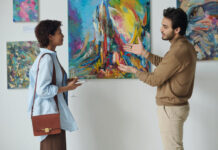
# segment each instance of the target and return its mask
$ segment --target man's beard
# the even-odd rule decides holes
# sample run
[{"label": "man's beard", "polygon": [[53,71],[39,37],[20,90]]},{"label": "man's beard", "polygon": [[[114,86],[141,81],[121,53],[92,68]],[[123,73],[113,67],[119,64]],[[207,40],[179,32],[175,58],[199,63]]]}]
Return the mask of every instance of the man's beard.
[{"label": "man's beard", "polygon": [[169,40],[169,41],[173,39],[175,35],[173,31],[171,33],[164,38],[163,37],[162,35],[162,40]]}]

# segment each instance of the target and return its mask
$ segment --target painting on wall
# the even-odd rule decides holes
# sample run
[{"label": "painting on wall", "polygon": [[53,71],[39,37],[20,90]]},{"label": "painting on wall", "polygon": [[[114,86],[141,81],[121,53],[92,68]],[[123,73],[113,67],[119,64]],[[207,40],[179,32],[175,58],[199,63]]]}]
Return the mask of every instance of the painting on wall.
[{"label": "painting on wall", "polygon": [[33,63],[36,57],[39,53],[40,51],[37,42],[33,41],[23,41],[21,42],[7,42],[7,75],[8,85],[8,89],[21,88],[27,88],[29,84],[29,70]]},{"label": "painting on wall", "polygon": [[39,17],[38,2],[38,0],[13,0],[13,21],[16,22],[37,22]]},{"label": "painting on wall", "polygon": [[198,60],[218,60],[218,1],[216,0],[177,0],[177,7],[181,8],[187,13],[189,22],[188,21],[188,26],[187,30],[186,35],[190,41],[194,44],[195,48],[198,53],[197,56],[198,56]]},{"label": "painting on wall", "polygon": [[127,64],[125,65],[133,66],[142,71],[146,70],[150,71],[150,63],[143,57],[129,53],[123,50],[123,45],[129,43],[137,43],[139,36],[146,50],[150,51],[150,0],[88,0],[68,0],[68,29],[69,51],[69,73],[71,77],[76,76],[83,79],[104,79],[113,78],[111,79],[120,78],[135,78],[135,74],[121,72],[118,68],[118,64]]}]

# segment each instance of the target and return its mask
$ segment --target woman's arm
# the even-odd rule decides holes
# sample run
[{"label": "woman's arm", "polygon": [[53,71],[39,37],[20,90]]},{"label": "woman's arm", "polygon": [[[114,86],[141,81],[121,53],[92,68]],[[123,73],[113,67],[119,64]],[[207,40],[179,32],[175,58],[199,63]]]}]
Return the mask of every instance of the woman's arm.
[{"label": "woman's arm", "polygon": [[52,80],[53,72],[53,61],[50,55],[46,55],[42,57],[40,61],[39,68],[37,83],[37,85],[36,92],[39,97],[46,98],[51,98],[55,96],[58,92],[58,86],[54,85],[51,84]]}]

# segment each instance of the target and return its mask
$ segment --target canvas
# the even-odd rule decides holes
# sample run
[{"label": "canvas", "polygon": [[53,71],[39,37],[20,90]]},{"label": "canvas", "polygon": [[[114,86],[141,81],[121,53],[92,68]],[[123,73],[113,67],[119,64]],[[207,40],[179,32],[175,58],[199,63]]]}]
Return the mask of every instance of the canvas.
[{"label": "canvas", "polygon": [[21,42],[7,42],[7,63],[8,89],[21,88],[27,88],[29,84],[29,70],[33,63],[36,57],[39,53],[40,51],[37,42],[33,41],[25,41]]},{"label": "canvas", "polygon": [[38,21],[39,14],[38,7],[38,0],[13,0],[13,21],[16,22],[34,22]]},{"label": "canvas", "polygon": [[187,13],[189,22],[188,21],[188,26],[187,30],[186,35],[190,41],[193,43],[198,54],[197,53],[198,60],[218,60],[218,1],[216,0],[177,0],[177,7],[181,8]]},{"label": "canvas", "polygon": [[123,49],[123,45],[127,43],[138,43],[138,37],[141,39],[146,50],[150,51],[150,0],[100,0],[68,0],[68,29],[69,51],[69,73],[71,77],[76,76],[83,79],[96,79],[100,78],[104,79],[111,78],[135,78],[135,74],[121,72],[118,68],[118,64],[124,64],[135,67],[141,71],[150,70],[150,63],[143,57],[126,52]]}]

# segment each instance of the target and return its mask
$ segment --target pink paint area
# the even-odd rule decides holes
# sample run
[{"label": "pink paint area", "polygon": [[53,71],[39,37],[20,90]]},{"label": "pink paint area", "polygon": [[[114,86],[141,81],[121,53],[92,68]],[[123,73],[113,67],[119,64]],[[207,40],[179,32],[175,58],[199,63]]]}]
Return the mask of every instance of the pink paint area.
[{"label": "pink paint area", "polygon": [[116,15],[118,16],[113,16],[114,20],[119,23],[120,27],[124,26],[123,25],[124,19],[120,16]]},{"label": "pink paint area", "polygon": [[[216,21],[217,23],[217,21],[215,17],[208,15],[206,15],[206,17],[204,19],[197,22],[196,23],[200,25],[196,27],[195,26],[194,30],[202,30],[207,31],[211,28],[213,28],[211,27],[217,24]],[[202,26],[203,24],[203,28]]]},{"label": "pink paint area", "polygon": [[28,3],[29,0],[27,0],[23,2],[20,4],[20,7],[19,16],[25,20],[26,21],[30,21],[29,15],[28,12],[33,11],[34,13],[38,13],[37,12],[35,9],[36,4],[34,0],[31,0],[31,3]]},{"label": "pink paint area", "polygon": [[35,10],[36,4],[35,0],[31,0],[31,3],[29,5],[30,8],[34,13],[38,13],[37,12],[36,8]]}]

